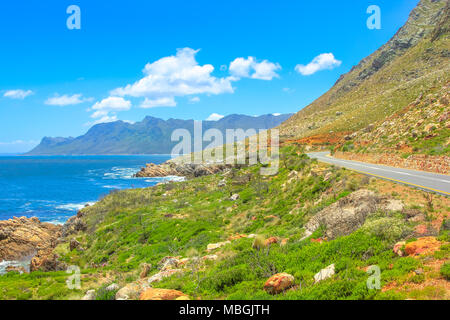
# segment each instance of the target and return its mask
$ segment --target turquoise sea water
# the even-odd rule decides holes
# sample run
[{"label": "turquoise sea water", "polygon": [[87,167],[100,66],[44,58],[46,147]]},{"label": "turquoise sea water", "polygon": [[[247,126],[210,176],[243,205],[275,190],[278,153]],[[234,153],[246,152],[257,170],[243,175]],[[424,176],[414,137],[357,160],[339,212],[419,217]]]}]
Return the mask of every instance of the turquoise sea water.
[{"label": "turquoise sea water", "polygon": [[131,176],[147,163],[161,163],[169,159],[169,155],[143,155],[141,156],[54,156],[44,157],[0,156],[0,220],[5,220],[16,216],[37,217],[42,221],[56,223],[63,223],[88,203],[92,204],[112,190],[131,188],[140,188],[152,186],[161,181],[168,178],[135,178]]}]

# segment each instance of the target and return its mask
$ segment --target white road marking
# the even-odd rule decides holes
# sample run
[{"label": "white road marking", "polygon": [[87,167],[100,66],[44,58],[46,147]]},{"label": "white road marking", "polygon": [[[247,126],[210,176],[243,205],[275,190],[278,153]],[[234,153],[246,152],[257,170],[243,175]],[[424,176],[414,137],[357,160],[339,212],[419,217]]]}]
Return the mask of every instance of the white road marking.
[{"label": "white road marking", "polygon": [[358,162],[348,161],[350,160],[344,160],[333,158],[329,158],[322,156],[316,156],[317,159],[320,159],[324,161],[324,162],[339,163],[350,165],[357,166],[365,168],[369,168],[375,170],[406,175],[413,177],[430,180],[433,181],[437,181],[446,183],[450,184],[450,180],[446,180],[442,179],[429,177],[424,175],[417,175],[410,173],[380,168],[362,164]]}]

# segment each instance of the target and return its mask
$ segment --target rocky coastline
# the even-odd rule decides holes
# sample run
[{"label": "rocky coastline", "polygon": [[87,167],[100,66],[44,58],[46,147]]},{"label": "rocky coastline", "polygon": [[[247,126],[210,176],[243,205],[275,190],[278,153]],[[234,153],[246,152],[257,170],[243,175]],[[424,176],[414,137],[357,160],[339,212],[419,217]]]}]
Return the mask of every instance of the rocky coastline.
[{"label": "rocky coastline", "polygon": [[13,217],[15,218],[3,221],[0,221],[0,262],[5,261],[21,260],[28,256],[32,255],[41,250],[47,250],[56,246],[61,235],[62,227],[50,223],[42,222],[36,217],[29,218],[23,217]]},{"label": "rocky coastline", "polygon": [[135,174],[135,177],[157,177],[178,176],[188,178],[192,178],[214,174],[222,172],[231,168],[236,167],[236,165],[220,163],[208,164],[180,163],[172,161],[168,161],[159,165],[152,163],[148,164]]},{"label": "rocky coastline", "polygon": [[50,223],[42,222],[36,217],[15,217],[8,220],[0,221],[0,263],[4,264],[4,268],[6,272],[13,271],[22,272],[45,271],[59,271],[67,269],[67,265],[59,260],[59,255],[53,251],[58,244],[70,241],[70,248],[77,245],[71,240],[69,240],[69,236],[80,231],[86,231],[86,226],[81,218],[83,214],[80,210],[76,216],[70,217],[64,225],[55,225]]}]

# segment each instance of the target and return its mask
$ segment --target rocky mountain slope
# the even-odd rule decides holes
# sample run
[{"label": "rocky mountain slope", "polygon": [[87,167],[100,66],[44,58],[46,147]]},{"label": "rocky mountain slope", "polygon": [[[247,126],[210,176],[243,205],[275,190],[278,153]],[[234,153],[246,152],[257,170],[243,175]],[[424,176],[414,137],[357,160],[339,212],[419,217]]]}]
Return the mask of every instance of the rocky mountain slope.
[{"label": "rocky mountain slope", "polygon": [[426,171],[446,174],[450,173],[450,114],[450,82],[439,88],[434,88],[431,93],[425,96],[421,95],[413,102],[404,108],[387,118],[346,136],[336,144],[334,156],[347,159]]},{"label": "rocky mountain slope", "polygon": [[407,22],[397,33],[393,38],[373,54],[364,59],[348,73],[342,76],[330,90],[311,104],[296,114],[280,126],[280,131],[284,139],[297,139],[314,136],[334,137],[340,133],[352,133],[384,119],[401,110],[414,101],[421,95],[426,96],[434,90],[444,87],[450,80],[449,2],[445,0],[422,0],[411,13]]},{"label": "rocky mountain slope", "polygon": [[[193,137],[194,120],[180,120],[174,119],[164,120],[148,116],[142,121],[133,124],[121,121],[109,123],[98,124],[92,127],[86,134],[76,138],[53,138],[45,137],[38,146],[25,155],[100,155],[123,154],[170,154],[173,147],[179,142],[171,142],[171,136],[172,132],[177,129],[187,129]],[[291,116],[291,114],[277,115],[277,116],[269,114],[256,117],[250,116],[233,114],[225,117],[217,121],[203,121],[202,126],[204,132],[209,129],[215,128],[221,131],[225,135],[226,129],[241,129],[246,130],[251,128],[256,130],[263,129],[270,129],[280,124]]]}]

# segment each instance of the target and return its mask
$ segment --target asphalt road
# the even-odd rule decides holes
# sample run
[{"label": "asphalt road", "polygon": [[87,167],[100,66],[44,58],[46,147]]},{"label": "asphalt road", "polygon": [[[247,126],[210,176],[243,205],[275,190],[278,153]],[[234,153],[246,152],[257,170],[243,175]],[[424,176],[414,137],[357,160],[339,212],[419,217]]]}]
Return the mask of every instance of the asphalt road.
[{"label": "asphalt road", "polygon": [[320,161],[342,167],[368,175],[415,187],[449,196],[450,194],[450,176],[446,175],[414,170],[393,167],[356,161],[338,159],[330,156],[328,152],[316,152],[312,153],[307,153],[309,157],[318,159]]}]

